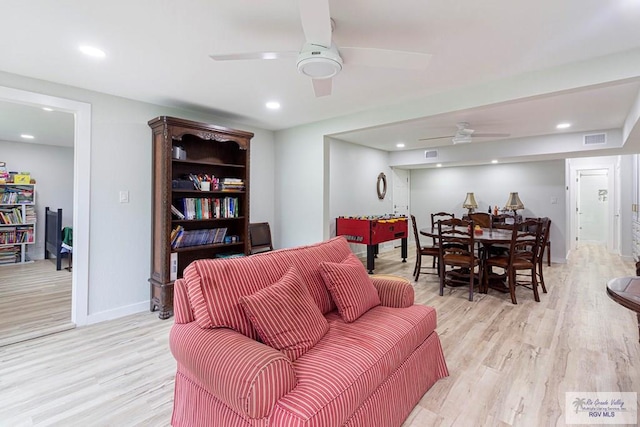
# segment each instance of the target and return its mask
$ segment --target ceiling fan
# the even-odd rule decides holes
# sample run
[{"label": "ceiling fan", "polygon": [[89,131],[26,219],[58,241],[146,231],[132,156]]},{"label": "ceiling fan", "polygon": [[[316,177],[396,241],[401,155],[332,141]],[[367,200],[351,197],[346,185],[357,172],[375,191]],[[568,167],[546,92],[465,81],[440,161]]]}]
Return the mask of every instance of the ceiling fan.
[{"label": "ceiling fan", "polygon": [[452,138],[452,142],[455,144],[466,143],[472,143],[472,137],[496,138],[507,137],[511,135],[507,133],[477,133],[472,129],[469,128],[470,124],[467,122],[460,122],[456,124],[457,130],[454,135],[448,135],[435,137],[423,138],[418,140],[421,141],[435,140],[439,139]]},{"label": "ceiling fan", "polygon": [[329,0],[298,0],[302,26],[306,41],[300,51],[284,51],[217,54],[209,55],[215,61],[262,59],[262,60],[296,58],[297,69],[302,74],[311,78],[316,97],[330,95],[332,88],[332,78],[342,70],[343,66],[360,65],[376,67],[407,69],[422,69],[426,68],[431,55],[422,53],[362,47],[337,47],[332,41],[332,32],[335,27],[335,22],[330,18]]}]

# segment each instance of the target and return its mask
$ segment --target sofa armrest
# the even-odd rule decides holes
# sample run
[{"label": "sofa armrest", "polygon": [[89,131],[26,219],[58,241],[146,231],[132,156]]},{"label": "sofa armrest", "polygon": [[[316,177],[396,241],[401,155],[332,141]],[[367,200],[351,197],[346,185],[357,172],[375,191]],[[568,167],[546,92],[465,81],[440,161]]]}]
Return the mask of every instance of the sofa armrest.
[{"label": "sofa armrest", "polygon": [[408,307],[414,304],[414,290],[409,281],[399,276],[385,275],[379,274],[381,275],[371,275],[370,277],[378,292],[379,297],[381,301],[381,305],[391,307],[395,307],[399,308],[404,307]]},{"label": "sofa armrest", "polygon": [[195,318],[190,302],[188,298],[186,282],[183,278],[174,281],[173,300],[173,304],[174,318],[176,323],[186,323],[193,322]]},{"label": "sofa armrest", "polygon": [[268,416],[279,399],[295,387],[297,380],[290,360],[280,352],[230,329],[202,329],[194,322],[186,324],[173,324],[170,334],[170,348],[179,365],[200,381],[203,386],[217,398],[234,410],[251,418],[258,419]]}]

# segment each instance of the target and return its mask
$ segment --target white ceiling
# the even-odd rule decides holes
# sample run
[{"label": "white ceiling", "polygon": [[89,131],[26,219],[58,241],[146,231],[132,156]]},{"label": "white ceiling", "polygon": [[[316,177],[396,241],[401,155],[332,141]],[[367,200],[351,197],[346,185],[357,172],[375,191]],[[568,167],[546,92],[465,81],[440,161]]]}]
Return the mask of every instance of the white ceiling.
[{"label": "white ceiling", "polygon": [[[95,2],[76,0],[11,0],[2,3],[3,24],[0,28],[0,70],[7,72],[158,104],[205,111],[253,126],[276,130],[374,109],[389,108],[455,90],[491,82],[538,70],[542,70],[640,48],[640,0],[577,0],[521,2],[511,0],[461,1],[369,0],[330,1],[331,16],[337,24],[332,39],[340,46],[376,47],[432,54],[428,68],[422,71],[351,66],[346,62],[343,71],[334,78],[333,95],[315,99],[309,79],[298,74],[293,60],[215,62],[208,55],[241,52],[298,50],[304,42],[297,0],[273,0],[268,2],[191,0],[182,2],[159,2],[150,0]],[[410,149],[449,144],[448,139],[420,143],[417,139],[453,134],[456,122],[468,121],[476,132],[503,132],[515,137],[551,134],[559,121],[573,122],[571,130],[580,132],[621,127],[638,92],[639,81],[626,81],[446,114],[340,135],[342,139],[391,151],[400,140]],[[106,59],[97,60],[78,53],[79,44],[91,44],[106,50]],[[283,105],[280,111],[265,110],[264,103],[276,99]],[[0,125],[20,122],[1,109]]]}]

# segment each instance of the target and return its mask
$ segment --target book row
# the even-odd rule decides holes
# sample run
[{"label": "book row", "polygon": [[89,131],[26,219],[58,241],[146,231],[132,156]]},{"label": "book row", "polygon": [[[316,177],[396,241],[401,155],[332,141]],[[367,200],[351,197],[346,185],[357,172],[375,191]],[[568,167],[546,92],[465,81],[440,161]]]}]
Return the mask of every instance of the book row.
[{"label": "book row", "polygon": [[172,249],[202,245],[223,243],[227,232],[227,228],[202,229],[194,230],[186,230],[180,225],[171,231],[171,245]]},{"label": "book row", "polygon": [[16,227],[4,228],[0,229],[0,244],[9,244],[30,243],[34,243],[34,228],[29,226],[25,226],[21,227]]},{"label": "book row", "polygon": [[29,186],[2,186],[0,189],[0,204],[30,204],[34,203],[34,196],[33,187]]},{"label": "book row", "polygon": [[171,209],[173,214],[180,219],[185,219],[189,220],[200,219],[229,218],[235,218],[239,216],[239,201],[237,197],[226,197],[222,198],[185,198],[177,200],[178,208],[173,204]]},{"label": "book row", "polygon": [[21,250],[19,246],[11,246],[9,247],[0,247],[0,264],[14,264],[20,260]]},{"label": "book row", "polygon": [[26,210],[26,216],[24,219],[22,215],[22,210],[20,207],[8,208],[0,208],[0,224],[12,224],[35,223],[36,218],[35,215],[35,211],[32,206],[28,206]]}]

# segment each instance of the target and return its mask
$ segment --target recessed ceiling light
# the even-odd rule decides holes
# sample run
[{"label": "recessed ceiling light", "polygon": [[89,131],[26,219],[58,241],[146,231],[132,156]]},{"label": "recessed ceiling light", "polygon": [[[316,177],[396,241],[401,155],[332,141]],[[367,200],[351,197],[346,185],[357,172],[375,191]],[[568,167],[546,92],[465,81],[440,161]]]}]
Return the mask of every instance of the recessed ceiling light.
[{"label": "recessed ceiling light", "polygon": [[569,123],[561,123],[556,126],[557,129],[566,129],[570,127],[572,125]]},{"label": "recessed ceiling light", "polygon": [[495,159],[490,162],[493,164],[497,164],[498,162],[499,161]]},{"label": "recessed ceiling light", "polygon": [[20,136],[25,139],[34,139],[34,136],[33,135],[25,134],[21,134]]},{"label": "recessed ceiling light", "polygon": [[280,109],[281,106],[279,102],[275,101],[271,101],[266,103],[266,107],[269,109],[275,110]]},{"label": "recessed ceiling light", "polygon": [[435,166],[440,167],[442,167],[442,165],[443,164],[439,163]]},{"label": "recessed ceiling light", "polygon": [[396,147],[401,148],[405,147],[405,144],[403,143],[398,143],[397,142]]},{"label": "recessed ceiling light", "polygon": [[42,109],[49,112],[53,111],[53,109],[48,107],[43,107]]},{"label": "recessed ceiling light", "polygon": [[91,46],[85,45],[81,45],[80,47],[79,45],[79,50],[86,55],[98,58],[103,58],[106,56],[105,52],[98,48]]}]

